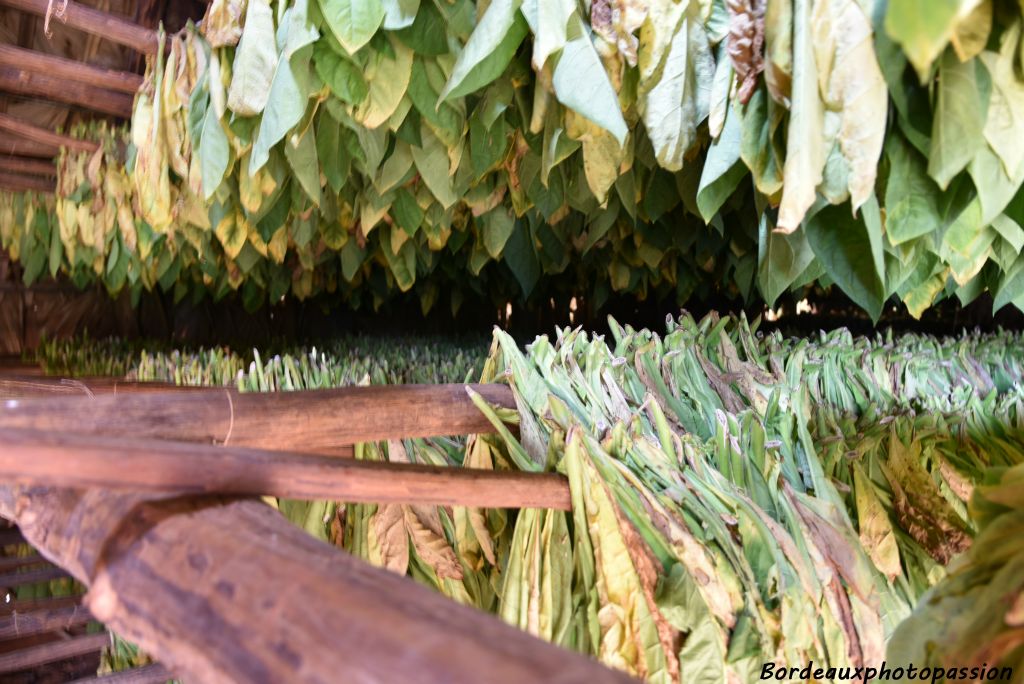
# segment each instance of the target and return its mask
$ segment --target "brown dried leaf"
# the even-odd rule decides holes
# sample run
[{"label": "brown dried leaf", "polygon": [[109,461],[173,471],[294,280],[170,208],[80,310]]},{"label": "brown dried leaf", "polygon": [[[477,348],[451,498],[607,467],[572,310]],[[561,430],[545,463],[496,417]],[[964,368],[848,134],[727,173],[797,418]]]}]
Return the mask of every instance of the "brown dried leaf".
[{"label": "brown dried leaf", "polygon": [[747,104],[757,85],[757,77],[764,69],[764,28],[765,0],[727,0],[726,3],[730,18],[727,48],[739,84],[737,95],[741,103]]}]

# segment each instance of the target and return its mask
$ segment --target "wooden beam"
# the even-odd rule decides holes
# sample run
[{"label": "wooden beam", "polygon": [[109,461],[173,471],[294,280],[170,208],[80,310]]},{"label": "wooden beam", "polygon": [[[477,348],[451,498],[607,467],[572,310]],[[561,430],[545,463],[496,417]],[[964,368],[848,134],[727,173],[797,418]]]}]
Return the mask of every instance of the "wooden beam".
[{"label": "wooden beam", "polygon": [[50,145],[22,138],[17,137],[13,135],[0,136],[0,154],[25,157],[29,157],[46,159],[51,161],[59,154],[60,148],[55,145]]},{"label": "wooden beam", "polygon": [[36,565],[45,564],[49,562],[44,558],[37,554],[26,556],[6,556],[0,557],[0,572],[6,572]]},{"label": "wooden beam", "polygon": [[21,68],[0,65],[0,90],[19,95],[39,97],[49,100],[80,107],[123,118],[130,118],[132,110],[132,97],[126,94],[77,82],[68,81],[63,78]]},{"label": "wooden beam", "polygon": [[308,453],[357,443],[402,438],[493,433],[493,426],[471,401],[465,389],[471,386],[489,402],[507,408],[516,407],[509,386],[444,384],[350,387],[328,390],[270,393],[241,393],[227,389],[196,388],[188,392],[145,392],[130,396],[109,394],[92,397],[65,396],[0,402],[0,427],[19,428],[90,435],[131,435],[135,437],[287,450],[299,448]]},{"label": "wooden beam", "polygon": [[4,44],[0,44],[0,66],[7,66],[120,92],[134,95],[142,84],[143,78],[139,74],[112,70],[32,50]]},{"label": "wooden beam", "polygon": [[39,176],[10,173],[5,171],[0,171],[0,186],[13,191],[22,191],[47,192],[51,193],[55,192],[56,187],[56,183],[54,179],[49,179]]},{"label": "wooden beam", "polygon": [[[157,32],[137,25],[114,15],[68,0],[63,18],[53,14],[51,21],[61,21],[69,26],[118,44],[124,45],[144,54],[156,54],[158,47]],[[49,4],[48,0],[0,0],[0,5],[9,7],[41,16],[45,16]]]},{"label": "wooden beam", "polygon": [[28,376],[9,374],[0,374],[0,398],[21,398],[71,395],[69,396],[92,396],[96,394],[120,394],[158,391],[163,392],[191,392],[209,389],[187,386],[179,386],[168,383],[152,382],[132,382],[109,377],[93,377],[71,378]]},{"label": "wooden beam", "polygon": [[53,610],[80,605],[83,595],[72,595],[70,596],[52,597],[36,599],[16,600],[6,604],[0,601],[0,615],[9,615],[15,613],[24,613],[42,610]]},{"label": "wooden beam", "polygon": [[12,173],[33,175],[47,177],[56,177],[56,167],[52,160],[48,161],[26,157],[6,156],[0,156],[0,171],[3,171]]},{"label": "wooden beam", "polygon": [[0,638],[4,640],[36,635],[65,629],[86,624],[94,619],[84,606],[71,606],[47,610],[32,611],[25,613],[17,613],[0,617]]},{"label": "wooden beam", "polygon": [[160,664],[152,664],[141,667],[107,674],[91,678],[76,680],[70,684],[164,684],[169,680],[175,679],[174,675]]},{"label": "wooden beam", "polygon": [[[100,487],[113,490],[254,496],[270,495],[288,499],[462,506],[486,508],[542,508],[572,510],[567,479],[560,475],[356,460],[286,451],[273,451],[150,440],[100,437],[14,429],[0,429],[0,481],[77,488]],[[13,579],[29,576],[28,571],[9,575]]]},{"label": "wooden beam", "polygon": [[105,633],[80,636],[30,647],[11,652],[0,654],[0,674],[6,674],[34,668],[38,666],[100,651],[110,643],[110,636]]},{"label": "wooden beam", "polygon": [[12,527],[0,530],[0,548],[7,546],[18,545],[26,543],[25,539],[20,530],[16,527]]},{"label": "wooden beam", "polygon": [[66,147],[71,150],[91,152],[99,148],[99,144],[94,141],[78,139],[35,126],[6,114],[0,114],[0,130],[7,132],[24,139],[56,148]]},{"label": "wooden beam", "polygon": [[493,617],[458,603],[396,574],[372,566],[307,534],[260,502],[157,498],[99,490],[85,491],[0,487],[0,514],[17,518],[28,540],[91,587],[85,603],[95,617],[113,631],[141,647],[184,681],[219,682],[363,681],[367,682],[470,683],[484,679],[494,684],[518,684],[537,681],[603,683],[634,681],[589,659],[537,639]]},{"label": "wooden beam", "polygon": [[53,566],[49,566],[41,568],[11,572],[0,575],[0,588],[10,588],[67,578],[68,574],[60,568]]}]

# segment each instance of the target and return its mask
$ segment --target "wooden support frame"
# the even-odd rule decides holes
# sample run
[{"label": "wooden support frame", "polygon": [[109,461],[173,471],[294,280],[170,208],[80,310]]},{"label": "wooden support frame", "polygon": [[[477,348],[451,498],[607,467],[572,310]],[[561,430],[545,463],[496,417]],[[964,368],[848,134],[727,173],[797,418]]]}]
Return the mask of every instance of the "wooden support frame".
[{"label": "wooden support frame", "polygon": [[62,147],[77,151],[93,152],[99,148],[99,144],[93,141],[78,139],[35,126],[6,114],[0,113],[0,130],[30,141],[58,149]]},{"label": "wooden support frame", "polygon": [[68,576],[67,572],[58,567],[50,566],[40,568],[10,572],[0,575],[0,587],[5,588],[13,588],[15,587],[67,578]]},{"label": "wooden support frame", "polygon": [[145,666],[86,679],[76,680],[70,684],[165,684],[168,680],[175,679],[174,675],[160,664],[151,664]]},{"label": "wooden support frame", "polygon": [[60,149],[58,145],[50,145],[39,142],[18,137],[15,135],[3,136],[4,140],[0,144],[0,154],[16,156],[27,158],[47,159],[51,161],[59,153]]},{"label": "wooden support frame", "polygon": [[397,575],[372,566],[312,537],[260,502],[163,498],[96,490],[0,487],[0,514],[17,519],[28,540],[90,587],[84,603],[96,618],[155,657],[184,681],[415,681],[425,684],[479,681],[483,677],[496,684],[542,681],[600,684],[632,680],[589,659],[537,639],[489,615],[461,605]]},{"label": "wooden support frame", "polygon": [[0,66],[0,90],[19,95],[38,97],[68,105],[72,105],[123,118],[130,118],[132,111],[133,98],[127,94],[93,86],[85,83],[69,81],[58,76],[11,66]]},{"label": "wooden support frame", "polygon": [[43,74],[121,93],[126,93],[133,96],[142,84],[143,77],[135,73],[112,70],[64,58],[10,45],[0,44],[0,66],[12,67],[30,72]]},{"label": "wooden support frame", "polygon": [[22,613],[13,613],[9,615],[0,617],[0,639],[12,639],[37,635],[84,625],[90,622],[94,619],[86,608],[77,605],[46,610],[46,609]]},{"label": "wooden support frame", "polygon": [[0,654],[0,674],[10,673],[32,668],[49,663],[98,652],[110,643],[110,636],[105,633],[85,635],[25,648],[17,651]]},{"label": "wooden support frame", "polygon": [[[111,14],[68,0],[63,17],[54,16],[50,21],[63,21],[66,25],[115,43],[129,47],[143,54],[156,54],[158,47],[157,32],[148,29]],[[0,0],[0,5],[42,16],[46,15],[48,7],[48,0]]]},{"label": "wooden support frame", "polygon": [[17,191],[29,191],[47,193],[54,193],[56,189],[56,183],[55,179],[51,178],[0,171],[0,187],[10,190]]},{"label": "wooden support frame", "polygon": [[[0,481],[29,484],[103,488],[112,490],[165,492],[174,494],[270,495],[288,499],[460,506],[487,508],[542,508],[572,510],[567,480],[562,475],[367,461],[308,454],[150,440],[93,437],[15,429],[0,429]],[[28,577],[31,571],[12,574],[11,578]]]}]

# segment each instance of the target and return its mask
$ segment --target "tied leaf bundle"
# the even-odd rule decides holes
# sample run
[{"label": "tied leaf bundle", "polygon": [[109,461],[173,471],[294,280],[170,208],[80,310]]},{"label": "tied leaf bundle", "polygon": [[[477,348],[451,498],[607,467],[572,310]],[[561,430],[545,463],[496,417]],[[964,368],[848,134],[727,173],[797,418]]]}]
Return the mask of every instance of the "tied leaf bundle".
[{"label": "tied leaf bundle", "polygon": [[[1024,83],[1021,64],[1022,20],[1019,4],[986,0],[948,1],[925,22],[906,0],[872,4],[851,0],[504,0],[491,2],[419,0],[217,0],[201,24],[171,38],[168,52],[151,60],[133,112],[127,172],[132,182],[91,180],[91,196],[131,196],[132,220],[98,211],[100,229],[82,233],[84,253],[67,248],[64,267],[78,279],[101,278],[115,292],[126,278],[134,292],[155,286],[219,298],[239,288],[247,305],[325,292],[349,306],[378,305],[398,293],[414,292],[427,312],[447,293],[454,311],[470,293],[499,304],[521,297],[584,294],[598,306],[613,292],[678,298],[718,293],[774,303],[782,293],[816,283],[837,286],[876,320],[888,298],[897,297],[915,317],[939,299],[955,296],[965,304],[987,290],[998,307],[1024,304],[1021,249],[1024,244]],[[75,196],[86,160],[62,165],[61,196]],[[37,275],[43,240],[37,238],[22,254]]]}]

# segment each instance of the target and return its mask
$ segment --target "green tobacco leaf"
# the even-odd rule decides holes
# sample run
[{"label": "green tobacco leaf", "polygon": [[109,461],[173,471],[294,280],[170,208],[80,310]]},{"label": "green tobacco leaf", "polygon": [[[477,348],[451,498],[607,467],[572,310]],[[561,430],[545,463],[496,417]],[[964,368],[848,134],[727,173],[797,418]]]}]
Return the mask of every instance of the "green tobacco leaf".
[{"label": "green tobacco leaf", "polygon": [[885,19],[885,29],[889,36],[901,45],[922,82],[926,80],[932,63],[940,54],[952,36],[958,15],[962,12],[964,7],[973,4],[971,0],[894,0],[888,3]]},{"label": "green tobacco leaf", "polygon": [[278,52],[276,44],[273,12],[268,0],[253,0],[247,4],[245,27],[234,57],[231,82],[227,96],[227,106],[234,112],[242,116],[251,116],[261,113],[269,100],[271,83],[278,63]]},{"label": "green tobacco leaf", "polygon": [[896,245],[936,230],[942,225],[942,216],[939,209],[939,189],[928,175],[924,159],[898,134],[892,134],[886,146],[890,169],[885,195],[886,219],[886,232],[890,242]]},{"label": "green tobacco leaf", "polygon": [[494,0],[487,8],[457,59],[449,79],[440,95],[440,101],[465,95],[487,85],[503,72],[527,32],[527,26],[519,11],[520,0]]},{"label": "green tobacco leaf", "polygon": [[789,288],[814,260],[814,255],[804,231],[799,231],[789,234],[774,232],[765,215],[762,215],[760,225],[757,281],[759,289],[769,306],[773,306],[778,297]]},{"label": "green tobacco leaf", "polygon": [[361,69],[346,57],[339,54],[330,48],[327,41],[319,41],[314,45],[313,60],[317,74],[323,82],[329,86],[334,95],[347,104],[358,104],[366,98],[368,93],[368,87]]},{"label": "green tobacco leaf", "polygon": [[541,269],[530,228],[524,220],[517,220],[515,224],[515,229],[507,240],[503,254],[503,260],[509,266],[522,289],[524,299],[529,297],[541,275]]},{"label": "green tobacco leaf", "polygon": [[320,174],[320,167],[313,125],[309,126],[301,137],[296,142],[286,141],[284,148],[285,156],[296,179],[309,198],[313,201],[314,205],[319,206],[321,197]]},{"label": "green tobacco leaf", "polygon": [[740,160],[740,154],[743,125],[739,111],[735,108],[731,108],[727,115],[722,133],[710,146],[703,169],[697,194],[696,202],[702,216],[707,224],[734,191],[741,180],[746,174],[746,169]]},{"label": "green tobacco leaf", "polygon": [[515,227],[515,218],[508,210],[502,207],[498,207],[479,218],[484,245],[490,257],[498,260]]},{"label": "green tobacco leaf", "polygon": [[373,130],[380,128],[398,110],[409,85],[412,71],[413,59],[413,52],[397,41],[391,41],[392,55],[380,50],[370,53],[364,75],[369,84],[369,92],[365,99],[351,110],[352,118],[366,128]]},{"label": "green tobacco leaf", "polygon": [[946,189],[951,179],[970,162],[984,141],[983,134],[988,86],[981,80],[988,81],[987,72],[977,59],[962,64],[952,52],[946,52],[940,63],[928,171],[942,189]]},{"label": "green tobacco leaf", "polygon": [[386,14],[384,4],[381,0],[318,0],[324,21],[340,44],[352,55],[368,43],[381,25]]},{"label": "green tobacco leaf", "polygon": [[871,315],[874,320],[879,319],[886,296],[881,226],[877,201],[872,198],[863,206],[860,219],[853,217],[848,205],[827,206],[807,221],[805,228],[808,242],[818,260],[824,265],[827,275],[856,303]]},{"label": "green tobacco leaf", "polygon": [[231,156],[228,139],[220,119],[216,114],[215,107],[211,104],[207,109],[203,121],[202,136],[200,140],[198,152],[200,158],[203,198],[209,202],[220,185],[228,168]]},{"label": "green tobacco leaf", "polygon": [[434,56],[449,53],[447,38],[448,27],[433,2],[421,2],[413,24],[407,28],[396,31],[395,35],[418,55],[423,56]]},{"label": "green tobacco leaf", "polygon": [[588,28],[578,16],[574,15],[569,24],[568,41],[558,57],[552,80],[554,90],[558,101],[611,133],[620,145],[624,144],[628,130],[619,105],[618,98],[591,40]]},{"label": "green tobacco leaf", "polygon": [[420,6],[420,0],[382,0],[385,12],[382,24],[384,29],[393,31],[407,28],[413,25]]},{"label": "green tobacco leaf", "polygon": [[270,149],[286,136],[300,121],[305,113],[311,85],[311,77],[309,64],[313,49],[312,45],[320,35],[308,16],[308,0],[298,0],[285,13],[279,33],[281,56],[271,85],[269,98],[253,145],[248,172],[252,176],[268,161]]}]

